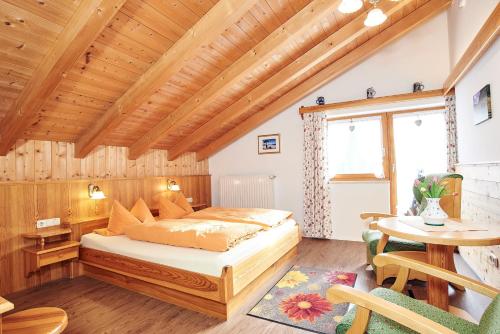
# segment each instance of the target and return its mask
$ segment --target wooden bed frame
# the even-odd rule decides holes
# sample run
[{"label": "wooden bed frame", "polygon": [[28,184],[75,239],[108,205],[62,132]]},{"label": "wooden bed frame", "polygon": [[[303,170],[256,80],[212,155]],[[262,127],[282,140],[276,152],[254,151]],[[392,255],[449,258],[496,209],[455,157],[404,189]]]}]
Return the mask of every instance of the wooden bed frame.
[{"label": "wooden bed frame", "polygon": [[[297,252],[297,246],[301,239],[299,227],[284,235],[273,243],[249,258],[233,266],[224,267],[220,277],[207,275],[153,263],[102,251],[81,247],[80,252],[79,262],[83,264],[83,275],[107,282],[157,299],[212,316],[224,319],[228,319],[245,301],[247,296],[255,290],[266,280],[286,266],[290,265]],[[93,229],[107,226],[107,219],[102,219],[89,222],[76,230],[75,237],[79,239],[83,234],[91,232]]]}]

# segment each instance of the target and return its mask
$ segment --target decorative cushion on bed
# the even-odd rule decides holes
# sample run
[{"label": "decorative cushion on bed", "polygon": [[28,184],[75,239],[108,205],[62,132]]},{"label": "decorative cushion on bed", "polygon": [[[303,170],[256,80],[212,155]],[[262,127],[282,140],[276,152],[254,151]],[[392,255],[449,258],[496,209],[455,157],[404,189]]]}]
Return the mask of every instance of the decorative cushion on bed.
[{"label": "decorative cushion on bed", "polygon": [[182,208],[176,204],[165,197],[160,197],[159,200],[159,218],[162,219],[178,219],[183,217],[187,215],[187,212]]},{"label": "decorative cushion on bed", "polygon": [[96,229],[92,231],[95,233],[104,236],[114,236],[119,235],[108,230],[108,228],[99,228],[101,229]]},{"label": "decorative cushion on bed", "polygon": [[[433,306],[409,297],[393,290],[382,288],[376,288],[369,293],[392,303],[396,304],[423,316],[448,328],[458,333],[468,333],[466,334],[478,333],[479,326]],[[372,312],[369,324],[366,333],[403,334],[412,334],[416,332],[376,313]],[[348,311],[339,324],[336,329],[336,334],[345,334],[351,326],[354,319],[356,306]]]},{"label": "decorative cushion on bed", "polygon": [[130,211],[132,215],[133,215],[142,222],[144,223],[149,222],[155,222],[155,219],[147,205],[145,201],[141,198],[139,198],[133,207]]},{"label": "decorative cushion on bed", "polygon": [[189,214],[194,212],[194,211],[189,203],[186,198],[184,194],[180,191],[176,195],[174,203],[180,207]]},{"label": "decorative cushion on bed", "polygon": [[137,224],[142,223],[137,218],[118,202],[119,201],[114,200],[109,219],[107,229],[116,235],[120,235],[125,233],[124,230],[127,227]]}]

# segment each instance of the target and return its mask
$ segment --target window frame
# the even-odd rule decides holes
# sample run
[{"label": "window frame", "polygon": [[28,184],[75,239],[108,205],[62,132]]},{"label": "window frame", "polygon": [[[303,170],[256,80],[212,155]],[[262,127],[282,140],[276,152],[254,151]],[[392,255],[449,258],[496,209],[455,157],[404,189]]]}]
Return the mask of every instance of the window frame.
[{"label": "window frame", "polygon": [[356,115],[350,116],[332,117],[327,119],[328,122],[333,122],[343,120],[350,120],[367,118],[380,117],[382,142],[383,158],[382,165],[384,173],[384,177],[377,177],[375,174],[371,173],[336,174],[335,176],[330,178],[330,182],[341,181],[390,181],[391,151],[391,146],[390,133],[389,120],[388,113],[374,113],[370,114]]}]

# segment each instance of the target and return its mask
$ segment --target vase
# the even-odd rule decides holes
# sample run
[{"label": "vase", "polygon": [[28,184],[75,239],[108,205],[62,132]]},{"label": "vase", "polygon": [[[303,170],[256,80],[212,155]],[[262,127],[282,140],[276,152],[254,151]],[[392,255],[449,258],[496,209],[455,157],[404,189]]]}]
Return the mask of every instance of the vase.
[{"label": "vase", "polygon": [[440,198],[426,198],[427,205],[423,211],[420,216],[424,218],[426,225],[433,225],[440,226],[444,225],[444,220],[448,218],[447,213],[441,208],[440,203]]}]

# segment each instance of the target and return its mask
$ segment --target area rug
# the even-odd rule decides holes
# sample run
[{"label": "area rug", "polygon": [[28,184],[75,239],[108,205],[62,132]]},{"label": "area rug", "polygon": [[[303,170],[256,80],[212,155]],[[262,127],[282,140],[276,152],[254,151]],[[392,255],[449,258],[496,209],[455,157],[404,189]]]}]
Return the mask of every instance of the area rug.
[{"label": "area rug", "polygon": [[317,333],[329,334],[334,333],[337,325],[348,310],[348,303],[333,305],[326,298],[326,292],[332,285],[339,284],[354,286],[356,279],[356,273],[294,266],[287,273],[251,310],[248,315]]}]

